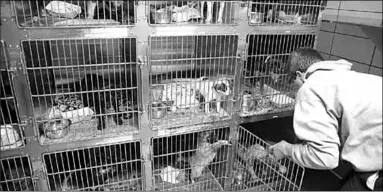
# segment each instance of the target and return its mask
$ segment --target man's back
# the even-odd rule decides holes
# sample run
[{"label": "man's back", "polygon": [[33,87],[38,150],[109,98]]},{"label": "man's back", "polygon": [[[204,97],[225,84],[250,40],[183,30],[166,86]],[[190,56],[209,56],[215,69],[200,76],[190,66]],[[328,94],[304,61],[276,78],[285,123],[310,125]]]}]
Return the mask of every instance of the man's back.
[{"label": "man's back", "polygon": [[337,130],[340,137],[340,143],[342,147],[341,157],[355,166],[355,169],[359,171],[374,171],[382,169],[382,78],[378,76],[360,73],[348,70],[317,70],[309,77],[298,93],[297,98],[297,102],[305,100],[311,102],[308,100],[318,100],[322,103],[325,110],[317,108],[312,108],[312,115],[328,115],[330,118],[337,119],[341,130]]}]

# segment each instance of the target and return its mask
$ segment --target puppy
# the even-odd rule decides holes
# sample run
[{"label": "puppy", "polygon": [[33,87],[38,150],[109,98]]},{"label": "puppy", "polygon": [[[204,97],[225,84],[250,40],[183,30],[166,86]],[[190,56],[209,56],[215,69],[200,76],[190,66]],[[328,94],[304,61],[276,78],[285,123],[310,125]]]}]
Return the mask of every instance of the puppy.
[{"label": "puppy", "polygon": [[205,113],[210,114],[210,108],[212,104],[211,101],[216,100],[217,102],[217,112],[219,113],[221,109],[221,96],[223,95],[228,96],[231,94],[231,90],[230,85],[231,84],[230,80],[226,78],[222,78],[216,81],[212,80],[208,80],[205,78],[201,81],[203,82],[198,83],[196,88],[202,95],[203,96],[206,103],[205,106]]},{"label": "puppy", "polygon": [[[207,23],[211,23],[212,17],[212,8],[214,1],[201,1],[200,8],[200,12],[203,19],[204,17],[204,11],[203,13],[205,2],[207,5],[207,16],[205,22]],[[217,23],[222,23],[222,19],[224,7],[225,7],[225,3],[226,2],[222,1],[220,3],[218,16]],[[217,2],[218,4],[218,1]]]}]

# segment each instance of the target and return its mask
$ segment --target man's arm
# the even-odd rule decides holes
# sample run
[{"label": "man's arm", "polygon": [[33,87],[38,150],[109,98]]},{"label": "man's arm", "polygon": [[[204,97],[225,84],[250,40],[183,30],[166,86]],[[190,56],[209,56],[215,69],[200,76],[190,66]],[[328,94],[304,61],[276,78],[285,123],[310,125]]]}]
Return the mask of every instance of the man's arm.
[{"label": "man's arm", "polygon": [[306,100],[298,102],[295,107],[294,116],[294,128],[297,138],[305,142],[299,144],[291,145],[291,150],[287,150],[286,152],[291,154],[285,154],[291,157],[295,162],[305,167],[313,169],[332,169],[337,167],[339,162],[339,147],[340,143],[338,133],[338,123],[337,119],[333,114],[331,110],[328,110],[324,103],[318,99],[311,100]]}]

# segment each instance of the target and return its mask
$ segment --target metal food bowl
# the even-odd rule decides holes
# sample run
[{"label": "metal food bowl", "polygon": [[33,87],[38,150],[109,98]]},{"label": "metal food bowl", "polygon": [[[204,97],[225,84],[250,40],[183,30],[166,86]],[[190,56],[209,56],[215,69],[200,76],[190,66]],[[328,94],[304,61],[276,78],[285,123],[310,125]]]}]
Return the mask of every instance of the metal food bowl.
[{"label": "metal food bowl", "polygon": [[52,139],[57,139],[65,137],[68,134],[69,130],[70,121],[67,119],[62,119],[58,120],[52,120],[44,124],[44,132],[47,138]]},{"label": "metal food bowl", "polygon": [[167,112],[166,106],[161,102],[153,102],[152,105],[152,116],[154,119],[158,119],[164,117],[166,114],[166,110]]}]

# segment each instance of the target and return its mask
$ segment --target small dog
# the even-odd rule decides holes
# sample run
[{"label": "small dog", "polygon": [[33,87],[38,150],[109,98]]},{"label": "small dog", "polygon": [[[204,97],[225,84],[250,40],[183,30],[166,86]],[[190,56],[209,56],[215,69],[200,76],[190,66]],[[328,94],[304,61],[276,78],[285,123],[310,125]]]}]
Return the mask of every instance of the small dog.
[{"label": "small dog", "polygon": [[212,80],[209,80],[205,77],[201,77],[202,81],[198,83],[197,82],[196,88],[202,95],[203,96],[206,103],[205,106],[205,113],[210,114],[210,108],[212,104],[211,101],[217,101],[217,112],[219,113],[221,109],[221,95],[228,96],[231,94],[231,80],[227,78],[221,78],[216,81]]},{"label": "small dog", "polygon": [[[201,1],[200,8],[200,12],[203,19],[204,17],[204,11],[203,13],[205,2],[207,5],[207,16],[205,22],[207,23],[211,23],[212,17],[212,8],[214,1]],[[218,14],[217,23],[222,23],[223,21],[222,22],[223,11],[225,6],[225,2],[223,1],[220,2],[219,10]],[[217,4],[218,2],[218,1],[216,2]]]}]

